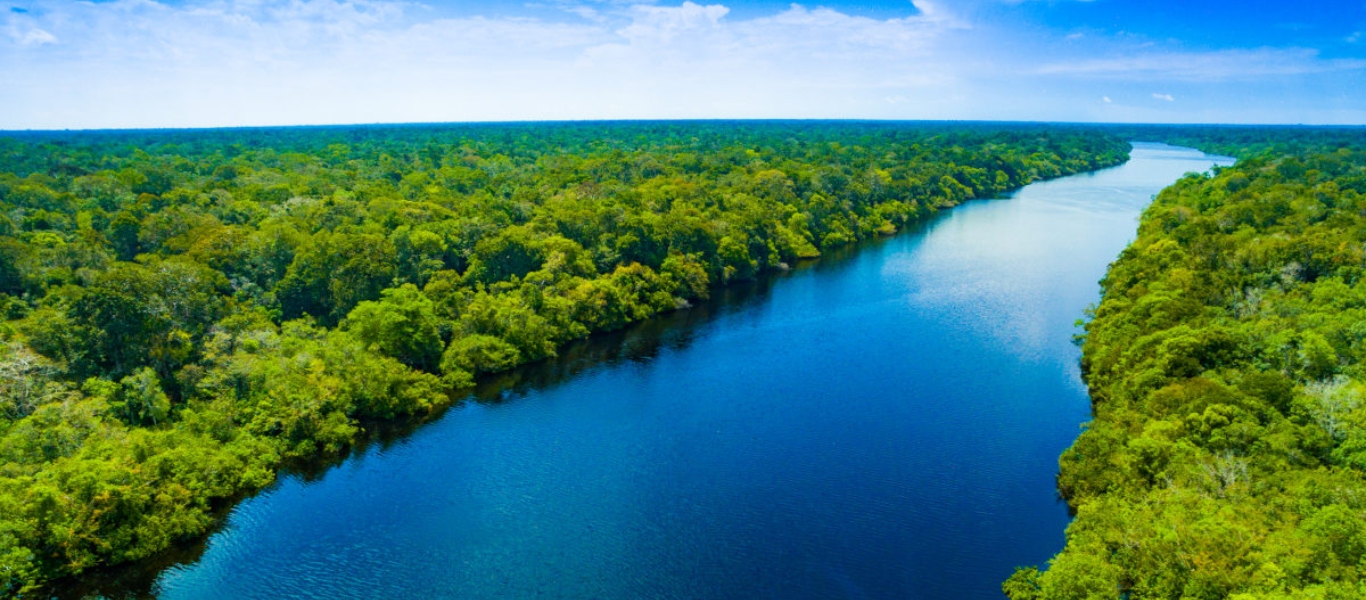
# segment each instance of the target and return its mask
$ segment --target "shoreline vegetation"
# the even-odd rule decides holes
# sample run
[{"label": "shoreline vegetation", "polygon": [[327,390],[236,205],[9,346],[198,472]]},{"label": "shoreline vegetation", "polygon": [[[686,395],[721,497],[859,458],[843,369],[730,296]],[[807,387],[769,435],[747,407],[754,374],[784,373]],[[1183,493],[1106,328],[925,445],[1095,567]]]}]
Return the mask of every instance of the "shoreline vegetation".
[{"label": "shoreline vegetation", "polygon": [[1366,372],[1366,133],[1361,129],[1234,129],[1155,127],[1145,137],[1238,157],[1235,166],[1189,175],[1161,192],[1143,214],[1136,240],[1114,261],[1102,283],[1102,300],[1088,315],[1082,342],[1082,372],[1091,394],[1094,419],[1060,459],[1059,490],[1076,514],[1063,550],[1046,569],[1020,568],[1002,587],[1012,600],[1111,599],[1345,599],[1366,597]]},{"label": "shoreline vegetation", "polygon": [[422,414],[450,403],[482,376],[553,356],[564,343],[687,306],[715,288],[862,240],[893,233],[967,199],[991,197],[1036,181],[1117,165],[1127,159],[1128,142],[1103,129],[1067,125],[783,122],[638,122],[0,134],[0,469],[0,597],[41,593],[44,585],[93,569],[146,558],[208,531],[231,500],[264,488],[287,461],[340,454],[357,440],[362,422]]}]

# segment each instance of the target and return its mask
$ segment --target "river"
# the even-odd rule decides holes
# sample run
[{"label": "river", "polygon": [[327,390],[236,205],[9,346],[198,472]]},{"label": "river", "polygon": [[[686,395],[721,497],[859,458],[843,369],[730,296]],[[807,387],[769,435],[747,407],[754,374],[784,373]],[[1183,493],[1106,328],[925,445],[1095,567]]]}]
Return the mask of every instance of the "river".
[{"label": "river", "polygon": [[553,597],[580,598],[1001,598],[999,585],[1017,565],[1042,565],[1062,547],[1069,514],[1055,492],[1056,459],[1088,418],[1088,398],[1078,376],[1074,321],[1098,298],[1097,280],[1134,234],[1137,216],[1155,193],[1184,174],[1232,161],[1170,146],[1137,143],[1130,161],[1120,167],[1031,185],[1004,199],[968,202],[909,232],[804,266],[770,281],[719,293],[717,300],[629,330],[576,345],[557,360],[522,371],[428,423],[311,476],[291,475],[234,508],[194,561],[161,571],[152,589],[163,598],[436,598]]}]

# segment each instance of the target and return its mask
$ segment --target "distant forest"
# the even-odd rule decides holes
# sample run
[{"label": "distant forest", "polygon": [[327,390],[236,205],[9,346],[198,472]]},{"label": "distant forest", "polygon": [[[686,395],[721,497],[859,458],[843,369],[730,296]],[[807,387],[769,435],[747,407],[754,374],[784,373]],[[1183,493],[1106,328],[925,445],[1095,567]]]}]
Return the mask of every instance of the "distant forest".
[{"label": "distant forest", "polygon": [[1187,176],[1159,194],[1142,218],[1137,239],[1112,265],[1102,283],[1103,299],[1089,316],[1083,339],[1083,374],[1092,396],[1094,420],[1060,459],[1059,488],[1077,515],[1068,529],[1066,549],[1043,571],[1022,568],[1003,587],[1012,600],[1115,599],[1346,600],[1366,597],[1366,280],[1366,130],[1360,129],[1150,127],[1121,132],[1239,156],[1236,166]]},{"label": "distant forest", "polygon": [[[216,509],[269,484],[286,460],[343,453],[370,421],[423,413],[454,401],[481,376],[550,357],[566,342],[690,305],[717,287],[820,256],[822,251],[894,232],[967,199],[991,197],[1032,182],[1119,164],[1128,158],[1126,137],[1095,127],[1044,125],[798,122],[701,122],[334,127],[173,131],[0,133],[0,595],[38,594],[45,583],[98,567],[144,558],[210,529]],[[1028,573],[1012,581],[1032,587],[1039,579]],[[1325,345],[1347,343],[1324,332]],[[1082,474],[1068,466],[1065,483]]]}]

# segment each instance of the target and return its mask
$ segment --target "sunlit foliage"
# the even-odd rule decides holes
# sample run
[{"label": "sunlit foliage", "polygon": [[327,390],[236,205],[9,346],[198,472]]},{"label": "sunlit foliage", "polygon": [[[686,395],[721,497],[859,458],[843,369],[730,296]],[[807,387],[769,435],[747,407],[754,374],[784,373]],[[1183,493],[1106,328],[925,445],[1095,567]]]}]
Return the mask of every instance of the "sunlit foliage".
[{"label": "sunlit foliage", "polygon": [[706,299],[710,288],[821,255],[822,250],[897,231],[944,208],[1044,179],[1119,163],[1129,145],[1099,131],[1049,126],[779,123],[643,123],[388,127],[0,135],[0,531],[0,596],[26,593],[55,578],[150,555],[210,527],[212,508],[269,484],[285,460],[342,452],[355,441],[365,420],[419,414],[449,402],[480,376],[553,356],[563,343]]},{"label": "sunlit foliage", "polygon": [[[1366,332],[1366,142],[1338,132],[1322,136],[1268,132],[1256,144],[1242,145],[1243,128],[1204,137],[1203,144],[1243,156],[1238,165],[1206,175],[1190,174],[1160,194],[1143,215],[1137,239],[1112,266],[1102,283],[1103,299],[1085,326],[1083,371],[1093,399],[1094,419],[1060,460],[1059,488],[1078,515],[1068,530],[1068,546],[1044,570],[1020,569],[1003,587],[1013,600],[1096,599],[1346,599],[1366,596]],[[1185,139],[1200,142],[1203,134],[1194,131]]]}]

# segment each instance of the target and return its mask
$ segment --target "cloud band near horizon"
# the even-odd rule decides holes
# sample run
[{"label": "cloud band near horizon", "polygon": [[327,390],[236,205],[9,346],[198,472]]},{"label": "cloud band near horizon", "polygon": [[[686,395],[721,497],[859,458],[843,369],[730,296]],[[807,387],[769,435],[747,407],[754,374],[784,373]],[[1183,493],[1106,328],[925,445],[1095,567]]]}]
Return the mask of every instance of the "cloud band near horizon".
[{"label": "cloud band near horizon", "polygon": [[742,17],[725,4],[620,4],[608,2],[539,6],[533,14],[444,15],[432,7],[393,0],[190,0],[175,4],[144,0],[115,0],[101,3],[39,0],[8,10],[0,29],[0,129],[167,127],[408,122],[670,118],[792,118],[949,119],[1186,122],[1366,123],[1366,59],[1294,45],[1202,48],[1177,40],[1154,40],[1128,33],[1054,28],[1012,17],[1012,7],[906,3],[898,16],[863,16],[852,10],[797,5]]}]

